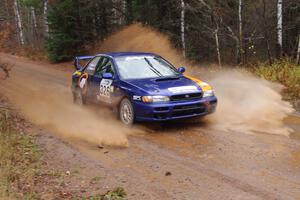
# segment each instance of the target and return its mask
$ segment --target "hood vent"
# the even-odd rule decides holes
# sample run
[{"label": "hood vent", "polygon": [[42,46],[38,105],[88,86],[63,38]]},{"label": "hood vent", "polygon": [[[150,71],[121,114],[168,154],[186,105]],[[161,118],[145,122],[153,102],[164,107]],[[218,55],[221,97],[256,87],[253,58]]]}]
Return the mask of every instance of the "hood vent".
[{"label": "hood vent", "polygon": [[168,81],[177,80],[181,79],[178,77],[172,77],[168,78],[161,78],[154,80],[157,82]]}]

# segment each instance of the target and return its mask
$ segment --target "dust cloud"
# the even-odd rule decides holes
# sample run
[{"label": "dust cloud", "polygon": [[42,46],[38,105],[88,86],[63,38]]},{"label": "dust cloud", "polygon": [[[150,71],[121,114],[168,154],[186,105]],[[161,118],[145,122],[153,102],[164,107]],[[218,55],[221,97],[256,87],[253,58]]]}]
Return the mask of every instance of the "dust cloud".
[{"label": "dust cloud", "polygon": [[214,74],[210,82],[214,87],[219,100],[218,109],[214,115],[207,117],[212,121],[211,125],[221,130],[234,131],[249,133],[257,132],[284,135],[288,136],[292,129],[288,128],[284,125],[283,121],[293,110],[292,106],[287,102],[283,101],[280,93],[282,86],[260,79],[246,72],[239,70],[240,71],[231,70],[229,71],[224,71]]},{"label": "dust cloud", "polygon": [[[219,104],[216,113],[208,117],[209,127],[219,130],[235,131],[248,133],[252,133],[256,131],[284,135],[288,135],[290,130],[284,126],[283,119],[293,110],[289,104],[281,100],[280,91],[279,86],[257,78],[245,72],[235,70],[221,71],[211,73],[205,68],[193,65],[192,63],[182,57],[180,53],[172,46],[167,37],[151,28],[143,26],[139,24],[134,24],[112,35],[102,43],[97,44],[90,52],[97,53],[115,51],[141,51],[157,53],[169,60],[177,66],[188,66],[188,72],[200,78],[204,78],[214,86],[219,100]],[[41,67],[28,61],[20,59],[16,64],[9,79],[1,82],[0,88],[5,94],[17,107],[21,109],[22,113],[34,123],[53,132],[66,139],[79,139],[93,144],[126,147],[128,146],[128,135],[143,132],[141,128],[137,128],[128,130],[115,118],[110,110],[89,108],[87,107],[79,107],[73,104],[69,85],[66,84],[70,81],[70,72],[58,72],[50,67]]]},{"label": "dust cloud", "polygon": [[211,83],[215,90],[219,100],[218,108],[216,113],[208,117],[210,128],[212,127],[221,130],[234,131],[247,133],[260,132],[283,135],[288,135],[292,131],[283,124],[283,119],[293,112],[293,110],[290,104],[282,100],[280,93],[281,86],[258,78],[242,70],[218,70],[217,72],[211,73],[209,69],[193,65],[191,62],[183,58],[180,53],[172,46],[167,36],[163,35],[152,28],[144,26],[140,24],[134,24],[114,34],[103,42],[96,45],[92,51],[94,53],[121,51],[142,51],[155,53],[161,55],[172,62],[176,66],[189,66],[187,72],[201,79],[202,78]]},{"label": "dust cloud", "polygon": [[22,62],[22,65],[26,65],[25,71],[20,67],[16,66],[11,75],[11,78],[1,82],[0,89],[9,99],[13,103],[21,110],[22,114],[33,123],[40,126],[67,141],[85,141],[92,144],[99,145],[104,145],[120,147],[128,147],[128,141],[127,136],[130,132],[116,120],[116,117],[112,115],[110,110],[96,110],[93,108],[81,107],[72,103],[72,99],[70,87],[66,87],[66,76],[70,76],[70,72],[62,76],[57,71],[43,66],[42,70],[39,66],[33,67],[33,65]]},{"label": "dust cloud", "polygon": [[134,24],[129,26],[105,39],[104,42],[101,42],[95,45],[91,51],[94,54],[104,52],[109,52],[120,51],[118,52],[127,51],[135,51],[150,52],[155,53],[162,56],[168,60],[171,60],[174,65],[179,66],[188,66],[189,62],[182,57],[179,51],[174,48],[171,44],[168,37],[158,32],[154,29],[150,27],[146,27],[138,23],[139,24]]}]

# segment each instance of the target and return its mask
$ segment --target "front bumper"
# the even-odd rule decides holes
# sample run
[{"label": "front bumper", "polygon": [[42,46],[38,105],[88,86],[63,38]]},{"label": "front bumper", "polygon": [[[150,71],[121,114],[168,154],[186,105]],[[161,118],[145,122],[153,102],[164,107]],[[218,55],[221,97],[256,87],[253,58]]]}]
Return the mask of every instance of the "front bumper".
[{"label": "front bumper", "polygon": [[134,100],[133,105],[135,112],[137,121],[163,121],[179,119],[189,118],[197,116],[203,116],[215,112],[217,104],[217,99],[214,95],[213,97],[209,97],[203,98],[199,100],[181,101],[176,102],[176,101],[164,103],[146,103],[135,101]]}]

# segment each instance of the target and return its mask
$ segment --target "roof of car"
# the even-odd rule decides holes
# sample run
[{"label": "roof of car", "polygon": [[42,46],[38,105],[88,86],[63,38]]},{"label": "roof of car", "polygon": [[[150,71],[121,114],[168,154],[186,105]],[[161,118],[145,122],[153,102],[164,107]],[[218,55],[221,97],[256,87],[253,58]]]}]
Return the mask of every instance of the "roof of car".
[{"label": "roof of car", "polygon": [[99,55],[107,55],[113,57],[131,56],[151,56],[156,55],[152,53],[140,52],[110,52],[112,53],[108,53],[98,54]]}]

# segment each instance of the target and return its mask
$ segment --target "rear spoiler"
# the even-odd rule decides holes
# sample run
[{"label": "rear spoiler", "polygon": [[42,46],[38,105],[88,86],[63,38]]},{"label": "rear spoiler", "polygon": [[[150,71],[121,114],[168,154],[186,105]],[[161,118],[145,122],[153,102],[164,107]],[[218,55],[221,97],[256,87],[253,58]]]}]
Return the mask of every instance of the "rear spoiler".
[{"label": "rear spoiler", "polygon": [[74,59],[74,65],[77,71],[78,70],[82,69],[82,65],[81,67],[80,62],[82,60],[89,60],[95,57],[96,56],[76,56]]}]

